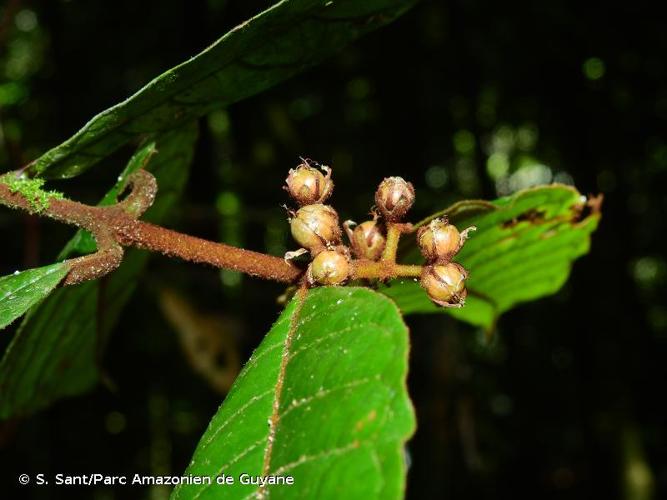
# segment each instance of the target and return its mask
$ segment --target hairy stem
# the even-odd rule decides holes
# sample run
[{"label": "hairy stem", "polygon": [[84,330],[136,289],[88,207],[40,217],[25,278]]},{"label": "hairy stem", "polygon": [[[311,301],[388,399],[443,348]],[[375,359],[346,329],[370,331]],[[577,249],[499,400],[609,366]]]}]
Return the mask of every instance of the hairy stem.
[{"label": "hairy stem", "polygon": [[[157,192],[157,185],[153,176],[144,170],[139,170],[128,178],[129,194],[115,205],[99,207],[82,204],[34,187],[28,192],[15,182],[17,178],[11,178],[12,182],[0,182],[0,204],[37,214],[90,231],[96,240],[98,249],[95,253],[66,261],[71,269],[63,284],[69,285],[102,277],[117,268],[122,262],[124,247],[136,247],[193,262],[209,264],[219,268],[229,269],[265,279],[286,283],[297,283],[304,275],[304,270],[278,257],[239,248],[173,231],[138,219],[151,205]],[[422,267],[415,265],[400,265],[395,262],[400,234],[412,231],[412,225],[393,223],[388,225],[386,249],[379,261],[351,260],[351,279],[390,279],[398,277],[420,277]],[[37,211],[35,200],[36,196],[40,201]]]},{"label": "hairy stem", "polygon": [[[64,284],[73,284],[100,277],[115,269],[122,261],[123,247],[136,247],[195,262],[211,264],[216,267],[234,270],[262,278],[287,283],[296,282],[303,273],[301,269],[288,263],[284,259],[190,236],[135,219],[152,204],[156,188],[154,178],[145,171],[139,171],[133,175],[130,183],[132,190],[125,200],[109,207],[95,207],[64,199],[50,199],[47,206],[39,213],[43,216],[90,231],[97,241],[98,251],[93,254],[67,261],[72,268]],[[30,200],[0,181],[0,204],[16,209],[33,212]]]},{"label": "hairy stem", "polygon": [[388,279],[400,277],[420,277],[422,270],[422,266],[418,265],[403,265],[393,262],[383,261],[355,260],[352,263],[352,279]]},{"label": "hairy stem", "polygon": [[120,243],[125,246],[131,246],[161,253],[171,257],[176,257],[189,261],[210,264],[216,267],[242,272],[257,277],[287,283],[293,283],[303,274],[302,270],[286,262],[281,258],[191,236],[138,220],[134,220],[129,224],[118,227],[116,234]]},{"label": "hairy stem", "polygon": [[380,259],[382,262],[395,263],[396,259],[399,242],[402,234],[411,232],[413,228],[412,224],[404,223],[392,223],[390,221],[387,225],[387,231],[385,247]]}]

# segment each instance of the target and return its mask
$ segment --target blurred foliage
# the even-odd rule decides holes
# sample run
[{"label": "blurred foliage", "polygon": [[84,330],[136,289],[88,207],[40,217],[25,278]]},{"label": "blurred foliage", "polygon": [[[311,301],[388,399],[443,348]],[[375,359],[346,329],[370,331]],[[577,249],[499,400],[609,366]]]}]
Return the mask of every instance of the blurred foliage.
[{"label": "blurred foliage", "polygon": [[[667,118],[667,68],[662,18],[649,3],[598,6],[557,2],[486,3],[425,1],[394,24],[363,39],[315,69],[250,100],[214,112],[205,119],[185,200],[170,224],[192,233],[278,254],[290,247],[280,186],[299,153],[333,165],[337,187],[333,199],[343,218],[363,219],[378,181],[385,175],[403,175],[417,186],[416,220],[463,198],[491,198],[546,181],[574,183],[582,193],[605,193],[605,213],[590,254],[576,264],[570,281],[557,296],[521,307],[503,317],[490,344],[481,331],[442,316],[410,317],[411,339],[410,393],[416,405],[419,428],[409,447],[408,495],[413,498],[513,498],[526,494],[543,498],[660,498],[667,493],[667,434],[660,382],[666,378],[667,332],[667,219],[667,143],[663,132]],[[219,401],[219,395],[192,370],[168,321],[161,315],[156,292],[166,284],[188,296],[201,312],[218,313],[242,325],[238,357],[246,359],[277,315],[280,286],[157,258],[110,340],[103,364],[114,387],[60,403],[32,419],[2,424],[3,478],[14,489],[16,475],[25,472],[181,473]],[[0,7],[0,166],[15,169],[68,137],[95,113],[131,94],[156,75],[205,47],[223,32],[267,6],[267,1],[74,2],[6,0]],[[11,273],[19,262],[30,268],[50,262],[72,233],[68,228],[2,210],[0,224],[5,243],[0,251],[0,275]],[[94,174],[55,186],[75,198],[95,203],[112,183],[131,152],[123,149]],[[56,490],[61,497],[114,498],[111,490]],[[168,490],[122,490],[122,498],[164,498]]]}]

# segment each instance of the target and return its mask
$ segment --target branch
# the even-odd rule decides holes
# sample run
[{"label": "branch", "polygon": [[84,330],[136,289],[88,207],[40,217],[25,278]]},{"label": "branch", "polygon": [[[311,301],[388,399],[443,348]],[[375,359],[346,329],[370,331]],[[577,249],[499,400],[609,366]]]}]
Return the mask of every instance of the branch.
[{"label": "branch", "polygon": [[351,279],[375,279],[386,280],[398,277],[408,277],[419,278],[422,272],[422,265],[408,265],[398,264],[394,262],[386,261],[374,261],[358,259],[352,261],[352,268]]},{"label": "branch", "polygon": [[0,204],[48,217],[52,219],[90,231],[96,240],[98,249],[96,253],[66,261],[70,266],[70,271],[63,284],[70,285],[101,277],[116,269],[122,261],[124,247],[137,247],[194,262],[210,264],[216,267],[239,271],[253,276],[285,283],[296,283],[303,274],[303,270],[286,262],[283,258],[276,257],[194,237],[141,221],[137,219],[153,202],[157,188],[154,176],[140,169],[129,178],[131,192],[125,199],[112,206],[96,207],[61,198],[54,194],[32,190],[21,190],[21,182],[32,182],[17,180],[16,173],[11,172],[0,178]]},{"label": "branch", "polygon": [[125,246],[132,246],[158,252],[168,256],[175,257],[194,262],[211,264],[216,267],[237,271],[261,278],[287,283],[294,283],[302,276],[303,270],[286,262],[283,258],[277,257],[191,236],[138,220],[132,220],[127,223],[117,227],[116,234],[120,243]]},{"label": "branch", "polygon": [[[281,258],[191,236],[142,221],[137,219],[153,204],[157,191],[156,179],[145,170],[139,170],[128,177],[129,194],[122,200],[113,205],[100,207],[87,205],[63,198],[61,194],[42,190],[43,179],[24,179],[19,172],[11,172],[0,177],[0,204],[50,218],[91,232],[97,243],[97,252],[65,261],[70,267],[70,271],[64,281],[65,286],[99,278],[113,271],[121,264],[125,247],[136,247],[193,262],[209,264],[219,268],[229,269],[265,279],[286,283],[297,283],[304,275],[304,270]],[[422,266],[397,264],[395,260],[400,234],[412,232],[413,228],[411,224],[389,223],[385,250],[380,261],[353,259],[350,263],[350,278],[387,280],[398,277],[420,277]]]}]

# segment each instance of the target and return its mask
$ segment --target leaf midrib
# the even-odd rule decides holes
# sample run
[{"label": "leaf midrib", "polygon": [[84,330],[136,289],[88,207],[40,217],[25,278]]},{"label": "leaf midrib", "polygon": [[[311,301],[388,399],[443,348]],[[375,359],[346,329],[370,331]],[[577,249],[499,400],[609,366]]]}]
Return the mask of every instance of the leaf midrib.
[{"label": "leaf midrib", "polygon": [[[308,291],[307,287],[302,286],[297,292],[296,296],[297,302],[293,313],[291,317],[289,327],[283,343],[283,350],[275,388],[272,412],[269,418],[269,431],[264,456],[262,471],[262,476],[267,476],[270,470],[273,447],[280,418],[280,405],[287,366],[290,360],[290,348],[298,327],[298,322]],[[262,485],[257,491],[260,495],[266,490],[266,485]]]}]

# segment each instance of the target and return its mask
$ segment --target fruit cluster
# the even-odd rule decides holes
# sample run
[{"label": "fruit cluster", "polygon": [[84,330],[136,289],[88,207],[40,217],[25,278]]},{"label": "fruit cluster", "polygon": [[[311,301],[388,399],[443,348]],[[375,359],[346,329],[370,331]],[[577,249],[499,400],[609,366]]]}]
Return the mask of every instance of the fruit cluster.
[{"label": "fruit cluster", "polygon": [[376,279],[404,276],[420,276],[420,283],[434,303],[447,307],[462,307],[467,293],[464,283],[469,274],[461,265],[451,261],[462,247],[474,226],[460,232],[445,217],[434,219],[417,231],[417,241],[427,264],[421,267],[396,264],[396,251],[401,234],[414,232],[413,225],[401,222],[415,201],[415,193],[412,184],[399,177],[388,177],[381,182],[375,194],[375,206],[371,211],[373,218],[360,224],[345,220],[343,225],[349,241],[349,247],[342,243],[342,233],[336,209],[325,203],[331,195],[334,187],[330,168],[304,158],[297,167],[289,171],[285,188],[299,207],[296,211],[289,211],[291,234],[302,249],[285,254],[287,261],[308,253],[311,258],[306,274],[307,285],[341,285],[353,278],[373,276],[372,272],[361,273],[363,268],[376,270]]},{"label": "fruit cluster", "polygon": [[423,269],[420,281],[423,288],[425,288],[433,302],[442,306],[463,305],[467,294],[465,283],[469,273],[459,264],[451,261],[463,246],[468,237],[470,232],[476,229],[473,225],[460,233],[454,225],[449,224],[447,217],[433,219],[428,225],[420,228],[417,233],[417,240],[422,253],[428,263]]}]

